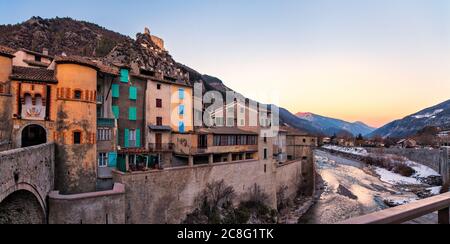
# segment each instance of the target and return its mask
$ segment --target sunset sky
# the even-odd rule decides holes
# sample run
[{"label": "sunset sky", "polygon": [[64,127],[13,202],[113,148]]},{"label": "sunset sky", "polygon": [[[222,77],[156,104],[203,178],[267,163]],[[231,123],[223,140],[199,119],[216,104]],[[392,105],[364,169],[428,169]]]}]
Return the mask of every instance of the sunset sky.
[{"label": "sunset sky", "polygon": [[49,17],[66,16],[94,22],[107,28],[134,37],[136,32],[142,32],[145,26],[149,26],[153,33],[165,39],[167,48],[177,61],[184,63],[201,72],[219,77],[230,87],[242,93],[266,102],[274,102],[270,99],[264,99],[264,94],[279,93],[279,104],[293,112],[310,112],[352,121],[362,121],[374,126],[379,126],[444,101],[450,99],[450,1],[446,0],[210,0],[144,0],[140,1],[88,0],[70,1],[32,0],[0,1],[2,12],[0,24],[14,24],[35,16]]}]

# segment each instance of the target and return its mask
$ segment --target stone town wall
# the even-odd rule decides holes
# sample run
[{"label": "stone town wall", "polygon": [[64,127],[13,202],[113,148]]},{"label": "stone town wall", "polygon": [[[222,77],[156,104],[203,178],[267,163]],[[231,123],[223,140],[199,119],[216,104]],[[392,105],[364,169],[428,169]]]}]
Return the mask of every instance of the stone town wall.
[{"label": "stone town wall", "polygon": [[279,191],[284,187],[286,191],[286,197],[291,198],[295,198],[299,190],[299,187],[302,183],[305,177],[302,176],[302,166],[305,162],[297,161],[292,161],[277,167],[276,176],[276,190]]},{"label": "stone town wall", "polygon": [[125,224],[125,187],[121,184],[115,184],[114,189],[109,191],[97,192],[74,195],[60,195],[58,191],[52,192],[49,196],[49,223],[52,224]]},{"label": "stone town wall", "polygon": [[440,151],[437,149],[430,150],[426,149],[413,149],[391,148],[388,149],[386,148],[379,149],[381,148],[365,148],[371,153],[382,153],[398,155],[403,156],[409,159],[409,160],[417,162],[429,167],[439,172],[440,156]]},{"label": "stone town wall", "polygon": [[269,197],[270,207],[276,208],[277,198],[277,187],[281,184],[287,185],[293,194],[295,188],[298,187],[299,168],[301,172],[301,161],[293,162],[282,167],[278,167],[272,162],[268,164],[263,161],[250,160],[238,162],[213,164],[215,166],[203,165],[188,167],[167,169],[163,171],[139,172],[125,174],[117,171],[113,173],[115,182],[119,182],[125,185],[126,189],[126,223],[133,224],[152,223],[180,223],[185,219],[186,215],[192,212],[195,208],[194,202],[199,193],[204,190],[207,184],[216,181],[224,180],[226,184],[233,187],[237,195],[236,204],[240,201],[245,200],[251,187],[258,184],[261,188]]}]

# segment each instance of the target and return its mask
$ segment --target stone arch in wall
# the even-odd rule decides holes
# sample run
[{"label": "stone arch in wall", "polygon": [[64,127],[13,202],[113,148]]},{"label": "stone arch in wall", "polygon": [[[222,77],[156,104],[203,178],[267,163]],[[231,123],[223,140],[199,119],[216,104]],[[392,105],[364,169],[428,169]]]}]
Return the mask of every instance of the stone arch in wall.
[{"label": "stone arch in wall", "polygon": [[31,124],[22,128],[21,132],[20,133],[21,138],[20,141],[20,147],[28,147],[47,143],[47,134],[48,134],[46,129],[40,125],[35,124]]},{"label": "stone arch in wall", "polygon": [[45,224],[46,220],[46,215],[44,203],[36,191],[30,186],[21,184],[15,187],[13,192],[6,196],[0,196],[0,224]]}]

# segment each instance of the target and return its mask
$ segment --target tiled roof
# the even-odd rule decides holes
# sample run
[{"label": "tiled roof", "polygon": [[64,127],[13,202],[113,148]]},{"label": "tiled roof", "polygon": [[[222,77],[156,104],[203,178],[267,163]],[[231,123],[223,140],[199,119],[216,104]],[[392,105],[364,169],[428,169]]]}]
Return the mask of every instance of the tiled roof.
[{"label": "tiled roof", "polygon": [[48,55],[41,53],[26,49],[20,49],[23,51],[29,54],[31,54],[37,56],[44,57],[50,59],[54,59],[54,57],[50,55]]},{"label": "tiled roof", "polygon": [[95,64],[100,71],[101,72],[114,75],[119,75],[119,69],[115,67],[104,64],[100,61],[96,60],[92,60],[93,64],[94,62]]},{"label": "tiled roof", "polygon": [[280,129],[284,131],[282,132],[286,132],[289,134],[287,135],[296,136],[312,136],[307,133],[296,129],[291,127],[285,126],[281,127]]},{"label": "tiled roof", "polygon": [[38,68],[34,68],[24,67],[14,66],[13,69],[13,74],[11,75],[11,79],[15,80],[32,81],[42,82],[53,83],[57,83],[57,82],[54,76],[54,72],[55,71],[46,69]]},{"label": "tiled roof", "polygon": [[95,63],[88,59],[80,56],[58,56],[55,58],[55,62],[61,64],[67,63],[71,63],[83,65],[88,66],[95,69],[99,69]]},{"label": "tiled roof", "polygon": [[42,62],[31,60],[22,60],[26,63],[31,66],[35,66],[47,68],[50,64]]},{"label": "tiled roof", "polygon": [[4,46],[1,46],[0,44],[0,55],[3,56],[12,57],[10,58],[14,57],[14,54],[16,52],[12,49],[8,47]]}]

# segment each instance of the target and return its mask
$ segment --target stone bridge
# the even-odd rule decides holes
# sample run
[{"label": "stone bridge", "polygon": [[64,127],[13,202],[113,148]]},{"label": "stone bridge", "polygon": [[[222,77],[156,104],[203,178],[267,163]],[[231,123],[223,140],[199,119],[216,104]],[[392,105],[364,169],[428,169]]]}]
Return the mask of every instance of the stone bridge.
[{"label": "stone bridge", "polygon": [[43,144],[41,145],[0,152],[0,224],[8,223],[13,224],[37,224],[46,223],[48,210],[47,197],[54,187],[55,149],[54,144]]}]

